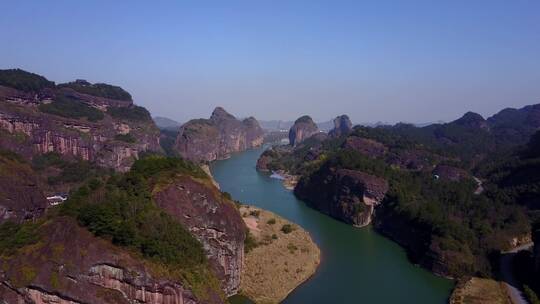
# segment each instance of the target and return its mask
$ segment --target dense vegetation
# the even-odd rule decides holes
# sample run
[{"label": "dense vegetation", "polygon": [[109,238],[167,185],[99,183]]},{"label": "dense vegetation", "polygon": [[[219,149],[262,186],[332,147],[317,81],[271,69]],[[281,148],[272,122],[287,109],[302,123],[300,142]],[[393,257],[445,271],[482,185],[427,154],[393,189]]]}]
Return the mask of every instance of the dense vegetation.
[{"label": "dense vegetation", "polygon": [[0,70],[0,85],[10,87],[26,92],[38,92],[46,88],[54,88],[55,85],[54,82],[48,81],[45,77],[19,69],[9,69],[7,70]]},{"label": "dense vegetation", "polygon": [[160,265],[164,265],[170,275],[179,278],[190,285],[199,296],[203,296],[207,292],[206,288],[212,288],[219,289],[219,283],[209,268],[207,259],[201,243],[194,238],[178,221],[157,207],[152,199],[151,192],[155,182],[161,180],[161,176],[165,174],[185,173],[199,177],[207,177],[197,166],[179,159],[151,156],[136,162],[130,172],[122,175],[113,175],[104,179],[94,179],[71,195],[67,203],[62,206],[62,214],[73,216],[84,226],[97,236],[109,239],[116,245],[126,247],[141,254],[145,258]]},{"label": "dense vegetation", "polygon": [[53,186],[57,185],[74,184],[80,183],[94,176],[107,174],[110,170],[100,168],[89,162],[81,159],[67,160],[62,157],[59,153],[51,152],[35,156],[32,160],[32,165],[33,169],[39,172],[43,172],[47,169],[51,168],[55,168],[59,173],[47,176],[47,180],[48,184]]},{"label": "dense vegetation", "polygon": [[128,92],[124,90],[120,87],[101,83],[92,84],[81,80],[76,81],[57,85],[60,87],[65,87],[70,88],[80,93],[86,94],[94,96],[126,101],[132,101],[132,96]]},{"label": "dense vegetation", "polygon": [[151,121],[152,119],[150,113],[143,107],[133,105],[129,107],[112,107],[112,106],[107,109],[107,113],[113,117],[119,119],[123,119],[136,122],[143,121]]},{"label": "dense vegetation", "polygon": [[[539,210],[540,184],[540,135],[535,135],[528,148],[517,154],[510,149],[502,148],[488,132],[481,128],[470,126],[478,121],[472,113],[453,123],[422,128],[406,125],[373,128],[356,127],[351,135],[371,139],[383,144],[388,149],[384,157],[369,157],[354,150],[344,148],[344,138],[318,141],[312,137],[296,148],[274,148],[262,154],[272,159],[267,167],[272,170],[285,170],[290,173],[303,176],[300,183],[308,183],[312,174],[328,174],[332,169],[343,168],[361,171],[387,179],[390,186],[384,201],[379,208],[376,226],[383,232],[394,238],[416,238],[406,242],[426,247],[418,249],[416,259],[426,259],[431,255],[443,257],[447,273],[454,276],[471,275],[492,276],[494,258],[500,250],[509,248],[512,237],[526,235],[530,230],[530,218],[540,217],[535,210]],[[472,178],[455,181],[434,178],[430,168],[437,164],[449,164],[467,169],[477,167],[483,170],[474,170],[476,175],[485,180],[484,185],[485,190],[481,195],[474,194],[477,185]],[[399,159],[407,151],[414,151],[426,164],[423,170],[410,170],[394,164],[392,159]],[[407,229],[420,232],[406,237],[395,227],[386,227],[384,218],[389,222],[407,225]],[[488,157],[480,163],[477,156],[481,154]]]},{"label": "dense vegetation", "polygon": [[527,217],[523,209],[517,205],[499,198],[496,192],[488,191],[483,195],[474,195],[476,184],[471,180],[464,180],[456,182],[434,179],[430,172],[401,170],[387,165],[384,161],[370,159],[355,151],[349,150],[341,150],[332,156],[324,165],[336,168],[344,168],[358,170],[384,178],[389,181],[390,188],[381,207],[394,216],[397,216],[420,231],[428,232],[426,241],[435,244],[441,253],[448,252],[448,257],[455,257],[455,260],[447,260],[450,274],[457,276],[472,274],[487,276],[491,275],[489,257],[501,249],[506,249],[512,236],[526,234],[530,229]]},{"label": "dense vegetation", "polygon": [[78,119],[83,118],[87,118],[89,121],[96,122],[104,118],[104,114],[99,110],[95,108],[88,105],[82,101],[75,99],[71,97],[63,96],[57,96],[53,102],[46,104],[40,104],[38,109],[42,112],[60,116],[68,118],[73,118]]},{"label": "dense vegetation", "polygon": [[7,221],[7,222],[0,224],[0,257],[5,256],[9,256],[15,254],[18,249],[30,244],[36,243],[39,239],[38,230],[40,224],[27,222],[28,223],[18,224],[13,222]]}]

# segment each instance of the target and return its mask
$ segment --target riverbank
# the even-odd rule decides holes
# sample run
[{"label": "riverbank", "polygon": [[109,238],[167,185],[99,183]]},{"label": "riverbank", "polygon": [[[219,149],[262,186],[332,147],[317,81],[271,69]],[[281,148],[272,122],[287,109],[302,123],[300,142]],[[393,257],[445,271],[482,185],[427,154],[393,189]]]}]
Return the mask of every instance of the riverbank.
[{"label": "riverbank", "polygon": [[[285,190],[280,179],[270,178],[268,173],[257,171],[254,167],[264,149],[256,149],[233,155],[229,160],[213,162],[210,166],[213,174],[223,190],[229,193],[236,199],[242,202],[247,202],[263,209],[268,210],[297,224],[307,231],[320,248],[322,261],[314,275],[292,291],[281,303],[286,304],[301,304],[354,303],[358,302],[388,304],[392,303],[409,304],[427,303],[434,304],[447,304],[451,291],[455,284],[451,281],[435,276],[424,269],[410,263],[404,250],[395,243],[377,233],[369,227],[359,229],[333,219],[311,208],[295,197],[293,192]],[[251,303],[243,299],[235,304]]]},{"label": "riverbank", "polygon": [[279,303],[285,299],[289,293],[308,279],[315,273],[320,263],[320,250],[314,242],[308,232],[297,225],[269,211],[251,206],[241,206],[240,212],[249,230],[250,236],[249,246],[253,247],[245,255],[240,287],[241,293],[259,304]]},{"label": "riverbank", "polygon": [[284,187],[288,190],[293,191],[295,187],[298,183],[300,176],[288,174],[287,172],[282,170],[277,170],[279,171],[273,171],[271,177],[274,178],[281,180]]}]

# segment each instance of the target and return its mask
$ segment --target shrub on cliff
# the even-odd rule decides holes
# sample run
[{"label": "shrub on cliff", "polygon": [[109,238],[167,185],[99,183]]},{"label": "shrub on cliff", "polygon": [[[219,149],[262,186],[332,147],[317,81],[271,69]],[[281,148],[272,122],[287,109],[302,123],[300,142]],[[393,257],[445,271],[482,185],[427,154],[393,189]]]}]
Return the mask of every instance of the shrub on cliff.
[{"label": "shrub on cliff", "polygon": [[27,222],[25,223],[19,224],[8,221],[4,223],[0,224],[0,256],[8,256],[16,253],[17,249],[21,248],[27,245],[35,243],[39,240],[38,233],[39,224]]},{"label": "shrub on cliff", "polygon": [[80,119],[81,118],[87,118],[89,121],[96,122],[104,118],[104,114],[99,110],[93,107],[92,107],[81,101],[71,97],[61,96],[57,96],[53,102],[46,104],[40,104],[38,108],[42,112],[68,118]]},{"label": "shrub on cliff", "polygon": [[292,225],[288,224],[284,224],[281,229],[281,230],[284,234],[288,234],[294,231],[294,229]]},{"label": "shrub on cliff", "polygon": [[204,288],[215,288],[220,285],[215,276],[210,270],[202,244],[186,229],[175,219],[159,208],[153,201],[151,194],[153,188],[151,180],[164,171],[171,170],[178,172],[200,174],[197,170],[182,160],[153,156],[137,161],[134,165],[132,170],[125,174],[113,175],[101,182],[92,182],[74,192],[66,203],[61,206],[61,214],[68,215],[76,218],[80,223],[97,236],[111,240],[116,245],[126,247],[135,252],[139,253],[145,258],[160,265],[164,265],[169,273],[188,283],[199,297],[204,297]]}]

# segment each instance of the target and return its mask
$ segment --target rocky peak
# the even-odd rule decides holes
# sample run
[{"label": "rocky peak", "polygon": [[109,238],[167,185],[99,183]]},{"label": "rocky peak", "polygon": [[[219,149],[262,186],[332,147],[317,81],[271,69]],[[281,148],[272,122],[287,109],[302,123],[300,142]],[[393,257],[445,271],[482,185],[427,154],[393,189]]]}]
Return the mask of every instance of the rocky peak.
[{"label": "rocky peak", "polygon": [[209,119],[195,119],[186,123],[180,128],[175,145],[176,150],[185,158],[195,161],[210,161],[227,158],[231,153],[241,151],[262,145],[263,139],[263,131],[256,119],[252,117],[240,121],[220,107],[216,107]]},{"label": "rocky peak", "polygon": [[337,117],[333,120],[334,124],[334,128],[329,132],[329,135],[333,137],[338,137],[349,134],[352,130],[352,123],[347,115],[342,115]]},{"label": "rocky peak", "polygon": [[216,107],[213,111],[211,115],[210,120],[215,122],[217,123],[228,120],[236,120],[236,118],[225,110],[224,108],[220,107]]},{"label": "rocky peak", "polygon": [[297,119],[294,124],[289,131],[289,140],[292,147],[297,145],[306,139],[319,132],[318,126],[314,122],[310,116],[304,115]]}]

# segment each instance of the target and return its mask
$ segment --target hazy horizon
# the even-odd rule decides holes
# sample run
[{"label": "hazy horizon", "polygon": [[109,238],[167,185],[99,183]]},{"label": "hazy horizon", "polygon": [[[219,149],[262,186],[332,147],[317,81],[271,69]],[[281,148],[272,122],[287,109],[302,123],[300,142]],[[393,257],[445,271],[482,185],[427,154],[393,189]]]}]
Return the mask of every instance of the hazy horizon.
[{"label": "hazy horizon", "polygon": [[20,68],[40,74],[57,83],[82,79],[119,85],[131,93],[136,103],[149,109],[153,116],[161,116],[184,122],[193,118],[208,117],[217,105],[238,117],[254,116],[260,120],[294,120],[305,113],[320,122],[347,113],[355,123],[400,122],[422,123],[454,120],[467,111],[475,111],[487,118],[505,107],[519,107],[540,102],[540,1],[453,1],[449,3],[434,3],[427,1],[380,2],[330,1],[263,2],[243,1],[222,2],[196,1],[147,3],[136,1],[104,2],[73,2],[64,0],[11,2],[2,4],[4,15],[0,22],[4,29],[3,46],[0,50],[0,68]]}]

